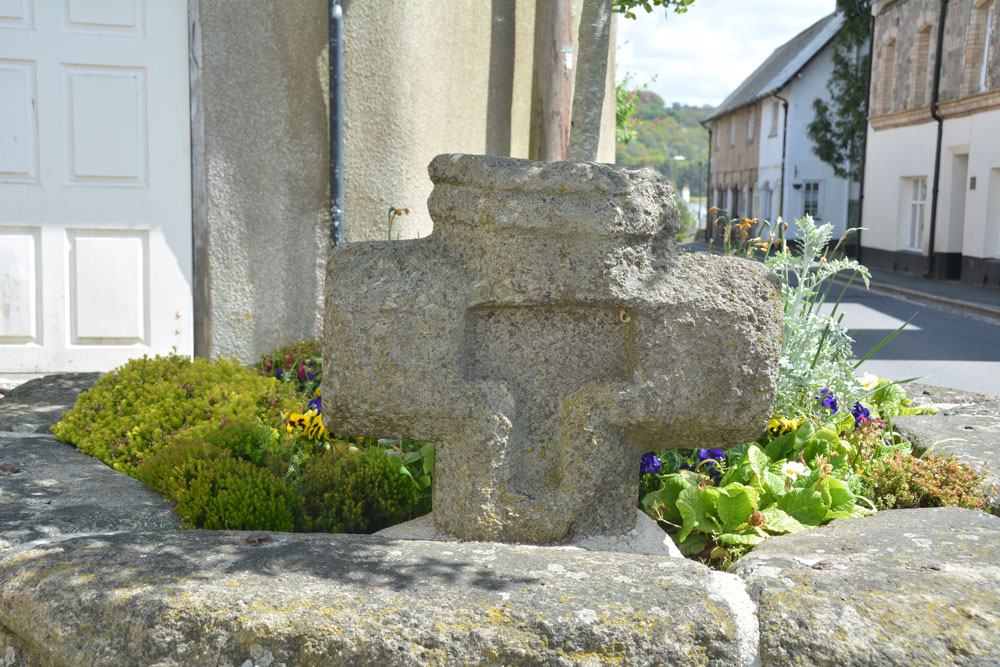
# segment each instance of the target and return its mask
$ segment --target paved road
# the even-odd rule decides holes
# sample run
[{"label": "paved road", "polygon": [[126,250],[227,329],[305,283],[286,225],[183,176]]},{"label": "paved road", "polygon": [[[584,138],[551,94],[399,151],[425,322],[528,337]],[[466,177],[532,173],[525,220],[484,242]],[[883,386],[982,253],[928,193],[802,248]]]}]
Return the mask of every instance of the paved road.
[{"label": "paved road", "polygon": [[[858,374],[867,371],[882,377],[897,380],[921,376],[924,383],[1000,396],[1000,320],[942,306],[854,288],[849,288],[839,309],[845,313],[844,326],[853,333],[855,354],[860,358],[909,318],[914,317],[905,329],[861,366]],[[835,285],[832,293],[839,294],[840,285]]]}]

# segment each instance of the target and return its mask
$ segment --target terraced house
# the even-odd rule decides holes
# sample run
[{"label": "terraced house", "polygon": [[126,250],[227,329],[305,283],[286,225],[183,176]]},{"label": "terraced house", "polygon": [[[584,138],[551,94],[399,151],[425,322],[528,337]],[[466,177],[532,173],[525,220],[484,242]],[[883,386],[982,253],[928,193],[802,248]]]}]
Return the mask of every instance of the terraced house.
[{"label": "terraced house", "polygon": [[863,210],[862,261],[870,266],[1000,287],[1000,43],[1000,20],[997,0],[881,0],[872,4],[874,19],[872,84],[870,92]]},{"label": "terraced house", "polygon": [[833,223],[837,236],[848,226],[857,185],[835,175],[833,169],[814,154],[813,144],[806,134],[806,126],[814,119],[813,100],[827,95],[826,86],[833,68],[834,38],[844,21],[840,13],[833,13],[818,21],[778,48],[705,119],[711,129],[711,151],[709,185],[710,204],[728,210],[732,215],[773,219],[781,215],[788,220],[810,213],[815,219]]}]

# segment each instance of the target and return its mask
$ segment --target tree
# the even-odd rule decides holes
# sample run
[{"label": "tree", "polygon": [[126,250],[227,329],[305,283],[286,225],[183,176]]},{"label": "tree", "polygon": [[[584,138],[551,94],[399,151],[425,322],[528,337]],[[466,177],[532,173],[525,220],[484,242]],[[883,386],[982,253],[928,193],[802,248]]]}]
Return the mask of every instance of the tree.
[{"label": "tree", "polygon": [[860,9],[856,0],[837,0],[837,8],[846,18],[836,38],[833,60],[833,72],[827,84],[829,101],[818,98],[813,101],[814,118],[807,126],[807,133],[814,145],[813,152],[824,162],[830,165],[837,176],[855,181],[860,178],[861,155],[866,129],[868,85],[868,62],[870,55],[867,51],[870,27],[870,17]]},{"label": "tree", "polygon": [[679,14],[685,12],[695,0],[584,0],[578,40],[578,56],[569,144],[569,158],[575,160],[596,160],[601,116],[607,72],[607,61],[609,52],[611,17],[612,11],[622,14],[625,18],[636,19],[635,9],[641,6],[648,14],[655,6],[670,9]]}]

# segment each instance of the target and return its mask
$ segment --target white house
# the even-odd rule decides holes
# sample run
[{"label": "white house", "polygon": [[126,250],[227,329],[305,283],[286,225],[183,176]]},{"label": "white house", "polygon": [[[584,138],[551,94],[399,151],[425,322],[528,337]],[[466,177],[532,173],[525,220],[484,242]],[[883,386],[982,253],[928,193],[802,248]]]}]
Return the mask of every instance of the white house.
[{"label": "white house", "polygon": [[871,7],[876,21],[873,42],[874,55],[864,184],[862,260],[866,265],[926,276],[957,279],[978,284],[1000,286],[1000,16],[997,0],[954,0],[942,4],[935,0],[879,1]]}]

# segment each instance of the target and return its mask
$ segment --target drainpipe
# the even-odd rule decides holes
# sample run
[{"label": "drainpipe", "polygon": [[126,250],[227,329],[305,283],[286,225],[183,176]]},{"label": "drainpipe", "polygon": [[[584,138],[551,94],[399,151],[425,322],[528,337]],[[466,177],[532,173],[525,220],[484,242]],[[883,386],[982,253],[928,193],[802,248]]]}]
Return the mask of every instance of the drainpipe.
[{"label": "drainpipe", "polygon": [[703,120],[699,122],[708,130],[708,138],[709,146],[706,181],[706,232],[705,241],[708,242],[712,237],[712,224],[710,220],[712,214],[707,210],[715,204],[711,196],[711,162],[712,156],[713,134],[712,126],[711,122]]},{"label": "drainpipe", "polygon": [[[864,195],[864,187],[866,167],[868,121],[871,102],[871,86],[874,55],[873,51],[875,27],[875,15],[871,11],[871,4],[867,3],[867,8],[870,13],[868,64],[868,69],[866,83],[866,92],[864,113],[866,121],[865,130],[862,137],[861,160],[859,175],[860,180],[858,210],[857,230],[855,234],[855,260],[860,263],[862,258],[862,252],[861,243]],[[859,13],[862,7],[866,3],[859,3]]]},{"label": "drainpipe", "polygon": [[330,237],[331,247],[344,243],[344,197],[343,174],[343,83],[342,74],[343,52],[343,12],[340,0],[328,0],[329,16],[329,67],[330,177]]},{"label": "drainpipe", "polygon": [[937,113],[938,108],[942,53],[943,47],[944,27],[947,11],[948,0],[941,0],[939,17],[932,96],[930,110],[931,116],[937,123],[937,132],[930,219],[929,242],[929,253],[925,278],[932,277],[934,272],[935,242],[941,154],[943,127],[943,120]]},{"label": "drainpipe", "polygon": [[784,213],[783,205],[785,188],[786,190],[785,175],[788,120],[788,100],[775,93],[771,95],[781,101],[783,105],[783,133],[782,146],[781,169],[781,189],[779,193],[779,215],[783,217]]}]

